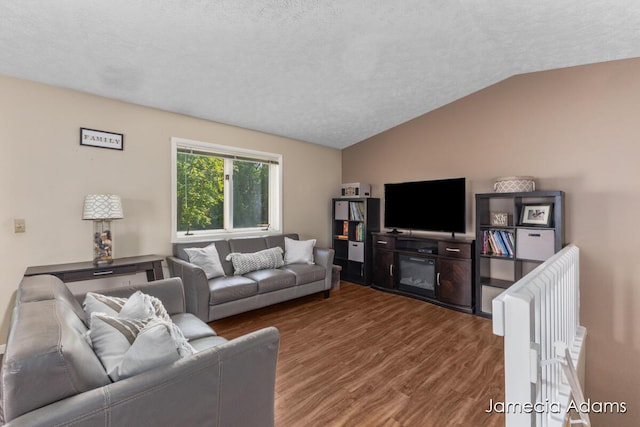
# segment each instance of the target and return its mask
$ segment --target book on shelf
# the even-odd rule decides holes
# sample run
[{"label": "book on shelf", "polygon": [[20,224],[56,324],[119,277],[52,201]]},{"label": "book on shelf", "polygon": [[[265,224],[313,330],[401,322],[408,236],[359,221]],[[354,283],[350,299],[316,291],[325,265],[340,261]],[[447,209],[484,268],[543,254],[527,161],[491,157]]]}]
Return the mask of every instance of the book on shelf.
[{"label": "book on shelf", "polygon": [[355,233],[356,232],[355,236],[355,240],[358,241],[364,241],[364,223],[359,223],[356,227]]},{"label": "book on shelf", "polygon": [[496,241],[498,244],[499,249],[500,247],[500,255],[505,256],[509,255],[509,251],[507,250],[507,246],[502,238],[502,233],[499,231],[494,230],[493,233],[493,238],[497,240]]},{"label": "book on shelf", "polygon": [[351,202],[349,203],[350,209],[350,218],[355,221],[363,221],[364,219],[364,203],[360,202]]},{"label": "book on shelf", "polygon": [[510,246],[515,253],[515,240],[514,233],[512,232],[507,232],[508,238],[509,238]]},{"label": "book on shelf", "polygon": [[513,257],[515,254],[515,240],[512,232],[505,230],[484,230],[482,233],[482,253],[486,255],[492,255]]},{"label": "book on shelf", "polygon": [[491,236],[491,234],[489,230],[483,230],[482,234],[483,248],[483,254],[488,255],[497,254],[497,250],[494,242]]},{"label": "book on shelf", "polygon": [[348,221],[343,221],[343,233],[341,234],[349,236],[348,235],[349,233],[349,225]]},{"label": "book on shelf", "polygon": [[494,235],[499,241],[500,246],[502,251],[501,255],[513,257],[514,251],[510,243],[509,239],[507,235],[509,232],[502,230],[494,230]]},{"label": "book on shelf", "polygon": [[488,234],[486,230],[482,230],[482,248],[481,253],[486,255],[491,253],[491,249],[490,244],[488,240]]},{"label": "book on shelf", "polygon": [[501,256],[504,255],[503,250],[494,232],[490,230],[489,234],[490,242],[491,242],[494,249],[493,254]]},{"label": "book on shelf", "polygon": [[336,238],[340,240],[348,240],[348,235],[336,235]]},{"label": "book on shelf", "polygon": [[512,232],[503,230],[501,233],[506,246],[510,256],[513,257],[515,256],[515,243]]}]

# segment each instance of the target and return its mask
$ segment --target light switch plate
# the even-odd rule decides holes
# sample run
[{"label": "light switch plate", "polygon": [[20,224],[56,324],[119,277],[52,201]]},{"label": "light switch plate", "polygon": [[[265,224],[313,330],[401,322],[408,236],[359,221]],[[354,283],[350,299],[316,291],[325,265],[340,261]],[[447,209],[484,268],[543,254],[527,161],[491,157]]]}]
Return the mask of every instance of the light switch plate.
[{"label": "light switch plate", "polygon": [[26,232],[26,224],[25,219],[14,219],[14,232],[17,233],[22,233]]}]

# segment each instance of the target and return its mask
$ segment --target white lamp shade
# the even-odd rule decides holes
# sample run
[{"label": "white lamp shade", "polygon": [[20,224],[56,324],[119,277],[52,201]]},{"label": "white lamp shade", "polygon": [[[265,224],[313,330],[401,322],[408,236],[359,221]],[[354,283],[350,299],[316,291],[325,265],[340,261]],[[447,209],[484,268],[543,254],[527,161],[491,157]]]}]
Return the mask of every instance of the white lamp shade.
[{"label": "white lamp shade", "polygon": [[88,220],[123,219],[123,211],[120,197],[116,195],[102,194],[90,194],[85,197],[83,215],[83,219]]}]

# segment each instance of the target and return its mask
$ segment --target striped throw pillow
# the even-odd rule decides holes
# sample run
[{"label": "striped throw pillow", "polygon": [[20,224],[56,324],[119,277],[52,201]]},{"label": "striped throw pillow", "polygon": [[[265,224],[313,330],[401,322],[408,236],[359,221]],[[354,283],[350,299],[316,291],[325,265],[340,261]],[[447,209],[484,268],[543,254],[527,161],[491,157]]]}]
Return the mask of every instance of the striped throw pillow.
[{"label": "striped throw pillow", "polygon": [[94,351],[101,361],[108,375],[114,382],[159,366],[166,365],[196,352],[177,326],[170,321],[166,321],[156,317],[151,317],[144,319],[137,319],[123,318],[102,313],[93,313],[91,317],[89,335]]}]

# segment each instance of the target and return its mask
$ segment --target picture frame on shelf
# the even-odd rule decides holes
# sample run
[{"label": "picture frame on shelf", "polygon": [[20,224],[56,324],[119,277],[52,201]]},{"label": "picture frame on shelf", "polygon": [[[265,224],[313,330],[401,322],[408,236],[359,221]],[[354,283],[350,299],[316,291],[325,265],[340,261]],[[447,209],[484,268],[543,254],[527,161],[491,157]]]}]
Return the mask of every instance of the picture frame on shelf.
[{"label": "picture frame on shelf", "polygon": [[503,226],[505,227],[509,225],[509,213],[507,212],[491,212],[490,215],[490,222],[491,226]]},{"label": "picture frame on shelf", "polygon": [[551,223],[553,204],[524,204],[522,206],[520,220],[520,225],[527,226],[535,226],[548,227]]}]

